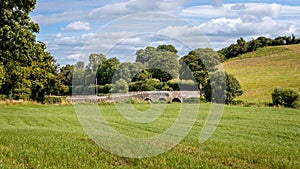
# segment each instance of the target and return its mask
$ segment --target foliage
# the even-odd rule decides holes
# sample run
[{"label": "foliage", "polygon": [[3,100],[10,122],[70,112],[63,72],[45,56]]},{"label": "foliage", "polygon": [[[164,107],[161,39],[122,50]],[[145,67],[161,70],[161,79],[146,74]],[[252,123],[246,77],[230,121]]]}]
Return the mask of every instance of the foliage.
[{"label": "foliage", "polygon": [[[224,100],[226,103],[230,103],[238,96],[242,96],[243,92],[240,85],[238,81],[234,76],[227,73],[219,72],[217,72],[210,75],[210,79],[204,87],[205,99],[208,101],[214,101],[218,103],[222,103]],[[214,96],[212,95],[214,92]],[[222,83],[225,82],[226,84]],[[226,98],[223,97],[225,96]]]},{"label": "foliage", "polygon": [[106,84],[104,85],[99,85],[98,88],[98,93],[107,94],[112,92],[113,84]]},{"label": "foliage", "polygon": [[153,78],[159,79],[164,82],[168,82],[167,81],[172,79],[173,78],[177,78],[179,74],[178,75],[179,66],[178,61],[178,57],[175,53],[167,51],[157,51],[149,61],[148,64],[149,71],[151,74]]},{"label": "foliage", "polygon": [[[145,80],[149,78],[150,78],[151,75],[149,73],[149,72],[142,72],[146,70],[144,70],[144,65],[139,62],[132,63],[128,62],[125,62],[121,63],[115,72],[113,78],[113,82],[115,82],[118,80],[123,79],[128,83],[132,81]],[[145,75],[150,77],[144,77],[144,74],[145,73],[150,75]]]},{"label": "foliage", "polygon": [[199,90],[198,87],[197,83],[193,82],[195,81],[189,80],[181,80],[171,79],[173,80],[169,80],[167,83],[170,87],[171,88],[175,91],[181,91],[179,90],[186,91],[195,91]]},{"label": "foliage", "polygon": [[127,93],[129,91],[129,87],[127,82],[123,79],[119,79],[121,80],[115,81],[117,82],[113,85],[112,92],[117,93]]},{"label": "foliage", "polygon": [[157,79],[149,79],[145,81],[141,81],[131,82],[129,85],[129,91],[152,91],[158,88],[159,88],[160,84],[161,84],[159,80]]},{"label": "foliage", "polygon": [[71,65],[67,64],[67,65],[60,68],[60,71],[58,75],[58,79],[60,79],[62,84],[66,86],[67,87],[66,91],[61,91],[62,95],[68,95],[72,94],[72,83],[74,71],[74,65]]},{"label": "foliage", "polygon": [[293,34],[291,37],[287,36],[280,36],[274,39],[272,39],[265,37],[258,37],[257,39],[253,39],[248,42],[247,42],[242,38],[238,39],[236,44],[232,44],[228,47],[226,47],[218,51],[218,53],[223,59],[224,60],[236,57],[248,52],[252,52],[257,50],[258,49],[270,46],[274,46],[285,45],[296,44],[300,43],[300,39],[295,37]]},{"label": "foliage", "polygon": [[300,99],[300,96],[298,92],[292,89],[290,89],[276,88],[272,93],[272,98],[273,104],[278,106],[280,105],[286,107],[292,108],[296,108],[299,107],[299,103],[298,103]]},{"label": "foliage", "polygon": [[48,104],[58,104],[62,103],[63,98],[60,96],[46,96],[43,102],[43,103]]},{"label": "foliage", "polygon": [[201,99],[200,101],[200,98],[194,97],[190,98],[188,98],[183,100],[184,103],[200,103]]},{"label": "foliage", "polygon": [[5,95],[0,95],[0,101],[2,101],[8,98],[7,97],[6,95]]},{"label": "foliage", "polygon": [[143,64],[148,62],[151,58],[156,50],[154,47],[146,47],[145,49],[141,49],[136,52],[136,62],[138,62],[143,63]]},{"label": "foliage", "polygon": [[195,79],[197,83],[203,85],[207,82],[208,78],[208,74],[209,72],[213,72],[217,70],[217,66],[219,63],[219,57],[217,53],[211,49],[205,48],[207,49],[197,49],[190,52],[189,53],[189,54],[185,56],[180,59],[180,79],[187,80],[191,80]]},{"label": "foliage", "polygon": [[169,52],[177,54],[178,52],[176,48],[172,45],[159,45],[156,50],[162,52],[169,51]]},{"label": "foliage", "polygon": [[0,93],[7,95],[9,98],[20,99],[29,98],[42,102],[46,94],[60,94],[60,91],[64,90],[65,86],[61,83],[59,78],[57,78],[57,66],[53,57],[46,50],[46,45],[41,42],[36,42],[36,38],[34,34],[39,32],[39,27],[36,23],[32,22],[29,16],[30,12],[34,9],[36,1],[32,0],[19,1],[13,0],[12,1],[4,0],[0,6],[0,63],[0,89]]},{"label": "foliage", "polygon": [[112,78],[113,78],[115,72],[120,64],[120,62],[117,58],[113,57],[115,58],[110,58],[106,60],[104,60],[102,64],[101,64],[97,70],[96,76],[98,81],[98,83],[96,84],[103,85],[108,84],[112,82]]}]

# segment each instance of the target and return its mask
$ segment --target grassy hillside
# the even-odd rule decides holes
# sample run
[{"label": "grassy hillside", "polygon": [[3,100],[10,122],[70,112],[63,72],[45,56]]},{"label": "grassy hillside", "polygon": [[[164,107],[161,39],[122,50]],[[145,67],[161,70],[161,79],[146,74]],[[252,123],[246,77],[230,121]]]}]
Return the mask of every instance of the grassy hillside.
[{"label": "grassy hillside", "polygon": [[294,45],[271,47],[263,48],[258,50],[254,52],[245,54],[237,58],[232,59],[224,63],[224,67],[226,71],[234,75],[238,79],[241,84],[244,91],[243,95],[237,99],[249,102],[271,102],[271,94],[274,88],[278,87],[289,88],[293,88],[300,91],[300,44]]},{"label": "grassy hillside", "polygon": [[[84,133],[76,117],[73,106],[24,105],[19,105],[0,107],[0,168],[298,168],[300,160],[299,142],[300,136],[300,119],[299,110],[270,108],[242,107],[226,106],[222,119],[216,131],[208,141],[202,144],[198,143],[199,135],[204,123],[207,112],[209,108],[209,104],[201,104],[200,111],[196,123],[187,137],[178,145],[169,151],[160,155],[154,157],[139,159],[134,159],[115,156],[99,147]],[[109,123],[120,132],[127,135],[135,135],[139,133],[142,138],[148,135],[155,135],[165,130],[165,126],[171,126],[178,114],[177,113],[180,108],[180,104],[168,104],[166,112],[160,117],[158,121],[165,121],[160,125],[154,124],[139,124],[127,121],[123,118],[121,118],[115,107],[111,105],[101,105],[100,107]],[[141,110],[145,110],[150,106],[141,104],[135,106]]]}]

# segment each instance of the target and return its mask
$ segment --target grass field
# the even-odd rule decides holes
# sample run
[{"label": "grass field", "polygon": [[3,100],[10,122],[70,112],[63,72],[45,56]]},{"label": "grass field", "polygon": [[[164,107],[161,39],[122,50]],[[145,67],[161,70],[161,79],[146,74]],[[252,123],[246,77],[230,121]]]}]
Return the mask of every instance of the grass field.
[{"label": "grass field", "polygon": [[235,76],[239,81],[242,87],[244,94],[237,99],[244,101],[257,103],[260,102],[271,102],[271,94],[273,90],[277,87],[288,88],[292,88],[300,92],[300,44],[294,45],[281,46],[262,48],[254,52],[245,54],[239,57],[230,60],[224,63],[224,67],[226,71]]},{"label": "grass field", "polygon": [[[59,106],[25,104],[25,105],[0,106],[0,168],[299,168],[300,164],[300,114],[299,110],[293,109],[263,108],[226,106],[219,126],[213,136],[206,142],[201,145],[197,142],[209,108],[209,104],[201,104],[199,114],[196,123],[189,134],[179,145],[167,152],[150,158],[134,159],[116,156],[97,146],[83,131],[77,119],[72,105]],[[161,132],[173,123],[181,104],[168,104],[166,110],[162,116],[152,124],[137,124],[121,118],[113,105],[101,105],[100,107],[109,123],[121,133],[137,137],[147,137]],[[145,104],[137,104],[136,107],[140,110],[146,110],[149,105]]]}]

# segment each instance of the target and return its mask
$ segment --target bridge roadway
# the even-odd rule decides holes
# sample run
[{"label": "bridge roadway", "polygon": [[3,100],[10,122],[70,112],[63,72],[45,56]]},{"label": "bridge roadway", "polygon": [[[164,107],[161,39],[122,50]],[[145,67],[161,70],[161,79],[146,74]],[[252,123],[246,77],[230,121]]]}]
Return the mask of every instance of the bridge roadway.
[{"label": "bridge roadway", "polygon": [[126,100],[130,98],[135,98],[141,100],[157,101],[176,102],[181,102],[189,98],[199,98],[200,96],[200,92],[198,91],[142,91],[140,92],[117,93],[113,93],[107,96],[103,96],[87,95],[79,95],[75,96],[67,97],[67,100],[71,102],[115,102],[122,101]]}]

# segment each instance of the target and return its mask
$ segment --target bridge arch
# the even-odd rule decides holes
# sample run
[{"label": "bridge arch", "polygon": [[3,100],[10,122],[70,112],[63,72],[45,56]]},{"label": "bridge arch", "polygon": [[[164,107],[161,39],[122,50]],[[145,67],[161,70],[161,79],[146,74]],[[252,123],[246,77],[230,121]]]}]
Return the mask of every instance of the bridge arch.
[{"label": "bridge arch", "polygon": [[151,99],[147,97],[147,98],[144,99],[144,101],[148,101],[152,102],[152,100]]},{"label": "bridge arch", "polygon": [[165,98],[159,98],[159,101],[167,101],[167,99]]},{"label": "bridge arch", "polygon": [[183,102],[179,99],[181,98],[174,98],[173,97],[172,102],[181,102],[179,103]]}]

